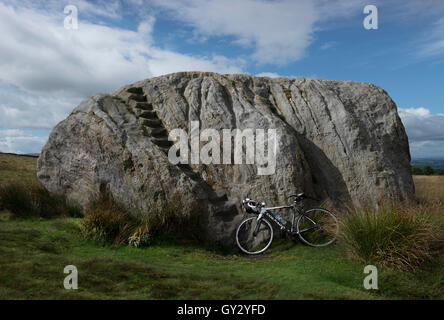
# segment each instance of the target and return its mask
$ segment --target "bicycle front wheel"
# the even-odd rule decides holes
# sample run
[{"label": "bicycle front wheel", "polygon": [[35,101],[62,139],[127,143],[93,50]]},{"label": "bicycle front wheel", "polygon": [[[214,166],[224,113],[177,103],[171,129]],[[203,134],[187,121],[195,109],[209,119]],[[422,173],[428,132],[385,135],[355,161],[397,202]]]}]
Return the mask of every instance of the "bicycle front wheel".
[{"label": "bicycle front wheel", "polygon": [[239,226],[236,232],[236,241],[238,246],[244,253],[252,255],[261,253],[268,249],[273,239],[273,229],[271,225],[266,219],[262,219],[258,222],[256,217],[252,217],[243,221]]},{"label": "bicycle front wheel", "polygon": [[299,217],[297,221],[296,230],[301,240],[308,245],[318,247],[327,246],[335,241],[339,228],[337,220],[333,213],[325,209],[315,208],[306,211],[301,215]]}]

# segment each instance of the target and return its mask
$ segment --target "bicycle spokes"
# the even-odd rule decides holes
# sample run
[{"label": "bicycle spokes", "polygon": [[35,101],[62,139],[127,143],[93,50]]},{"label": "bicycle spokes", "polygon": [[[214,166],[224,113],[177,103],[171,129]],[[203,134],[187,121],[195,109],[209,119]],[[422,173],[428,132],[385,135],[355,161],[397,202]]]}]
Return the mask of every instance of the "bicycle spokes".
[{"label": "bicycle spokes", "polygon": [[328,211],[323,209],[314,209],[306,211],[299,219],[298,224],[298,230],[301,240],[310,245],[315,246],[323,246],[327,245],[331,243],[335,240],[338,229],[338,225],[335,216]]},{"label": "bicycle spokes", "polygon": [[269,223],[263,220],[259,221],[259,225],[256,218],[251,218],[244,221],[239,227],[237,231],[237,241],[240,248],[245,252],[250,254],[254,254],[262,252],[270,245],[272,240],[273,234],[272,229]]}]

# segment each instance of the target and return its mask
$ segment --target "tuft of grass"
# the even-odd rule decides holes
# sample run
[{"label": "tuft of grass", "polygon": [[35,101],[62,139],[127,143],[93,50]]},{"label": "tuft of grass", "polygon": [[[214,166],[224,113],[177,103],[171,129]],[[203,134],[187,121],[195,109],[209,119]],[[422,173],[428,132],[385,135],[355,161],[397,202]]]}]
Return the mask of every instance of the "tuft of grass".
[{"label": "tuft of grass", "polygon": [[69,202],[64,195],[62,195],[51,193],[47,190],[39,183],[24,184],[22,183],[11,183],[0,186],[0,209],[5,209],[11,212],[11,218],[31,218],[35,217],[50,218],[65,216],[66,217],[78,217],[82,216],[80,207]]},{"label": "tuft of grass", "polygon": [[98,198],[91,202],[84,214],[84,218],[82,222],[82,232],[85,238],[94,240],[103,244],[111,244],[116,245],[125,244],[132,233],[137,224],[137,220],[129,214],[124,206],[113,198],[111,194],[107,193],[101,193]]},{"label": "tuft of grass", "polygon": [[186,240],[199,241],[203,239],[204,233],[201,228],[201,224],[199,220],[200,215],[196,205],[187,205],[181,196],[177,195],[146,212],[136,212],[131,214],[130,210],[116,200],[108,193],[102,193],[96,200],[92,202],[85,212],[82,224],[82,228],[85,238],[92,239],[105,244],[119,245],[128,243],[132,246],[139,247],[149,246],[155,242],[166,240]]},{"label": "tuft of grass", "polygon": [[340,238],[349,256],[362,262],[383,265],[401,270],[414,270],[427,265],[438,257],[444,246],[444,224],[442,219],[443,205],[439,203],[422,205],[416,205],[401,203],[387,202],[380,205],[378,209],[352,209],[340,218]]},{"label": "tuft of grass", "polygon": [[203,240],[204,232],[201,226],[200,217],[200,213],[196,204],[192,204],[188,206],[181,195],[176,194],[169,200],[156,207],[144,214],[140,224],[140,229],[156,238],[165,237],[169,238],[194,240],[198,242]]}]

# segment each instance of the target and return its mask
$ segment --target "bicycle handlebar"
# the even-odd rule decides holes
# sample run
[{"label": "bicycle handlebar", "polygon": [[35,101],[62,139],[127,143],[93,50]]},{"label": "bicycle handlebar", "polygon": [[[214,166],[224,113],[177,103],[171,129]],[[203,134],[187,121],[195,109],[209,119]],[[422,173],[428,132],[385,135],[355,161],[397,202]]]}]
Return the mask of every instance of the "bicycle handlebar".
[{"label": "bicycle handlebar", "polygon": [[[248,213],[258,213],[260,208],[264,207],[266,203],[261,203],[257,201],[253,200],[249,198],[245,198],[242,202],[243,205],[245,209]],[[311,199],[317,201],[321,200],[308,196],[303,193],[299,193],[301,194],[296,194],[290,195],[287,199],[291,198],[295,198],[295,203],[296,203],[305,199]]]}]

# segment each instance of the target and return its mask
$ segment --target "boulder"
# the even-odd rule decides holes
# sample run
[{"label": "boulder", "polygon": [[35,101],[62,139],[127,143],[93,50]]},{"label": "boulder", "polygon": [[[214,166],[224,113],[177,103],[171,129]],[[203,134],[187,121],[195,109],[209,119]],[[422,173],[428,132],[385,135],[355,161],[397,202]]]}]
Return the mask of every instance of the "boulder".
[{"label": "boulder", "polygon": [[[288,195],[303,192],[314,198],[331,200],[337,204],[351,203],[357,206],[375,204],[382,198],[413,199],[414,187],[410,171],[410,157],[408,140],[394,102],[383,89],[368,83],[301,78],[271,78],[246,75],[226,75],[204,72],[181,72],[144,80],[123,87],[110,94],[99,94],[87,98],[64,120],[54,128],[38,159],[38,178],[48,190],[63,194],[85,206],[100,190],[107,190],[129,207],[144,211],[179,192],[188,201],[198,202],[209,234],[216,240],[232,242],[234,231],[243,216],[240,201],[245,196],[273,205],[286,204]],[[174,164],[168,156],[173,144],[167,137],[178,130],[191,137],[214,128],[223,141],[223,129],[255,130],[263,129],[265,133],[265,151],[270,144],[270,130],[276,131],[275,165],[271,173],[261,174],[257,162],[247,163],[245,154],[242,163],[234,163],[234,141],[226,163],[205,163],[199,158],[193,162],[191,157],[204,148],[207,143],[201,138],[197,143],[189,140],[188,163]],[[221,159],[226,146],[220,143]],[[176,155],[186,155],[186,150],[181,150]],[[242,150],[249,148],[247,140]]]}]

